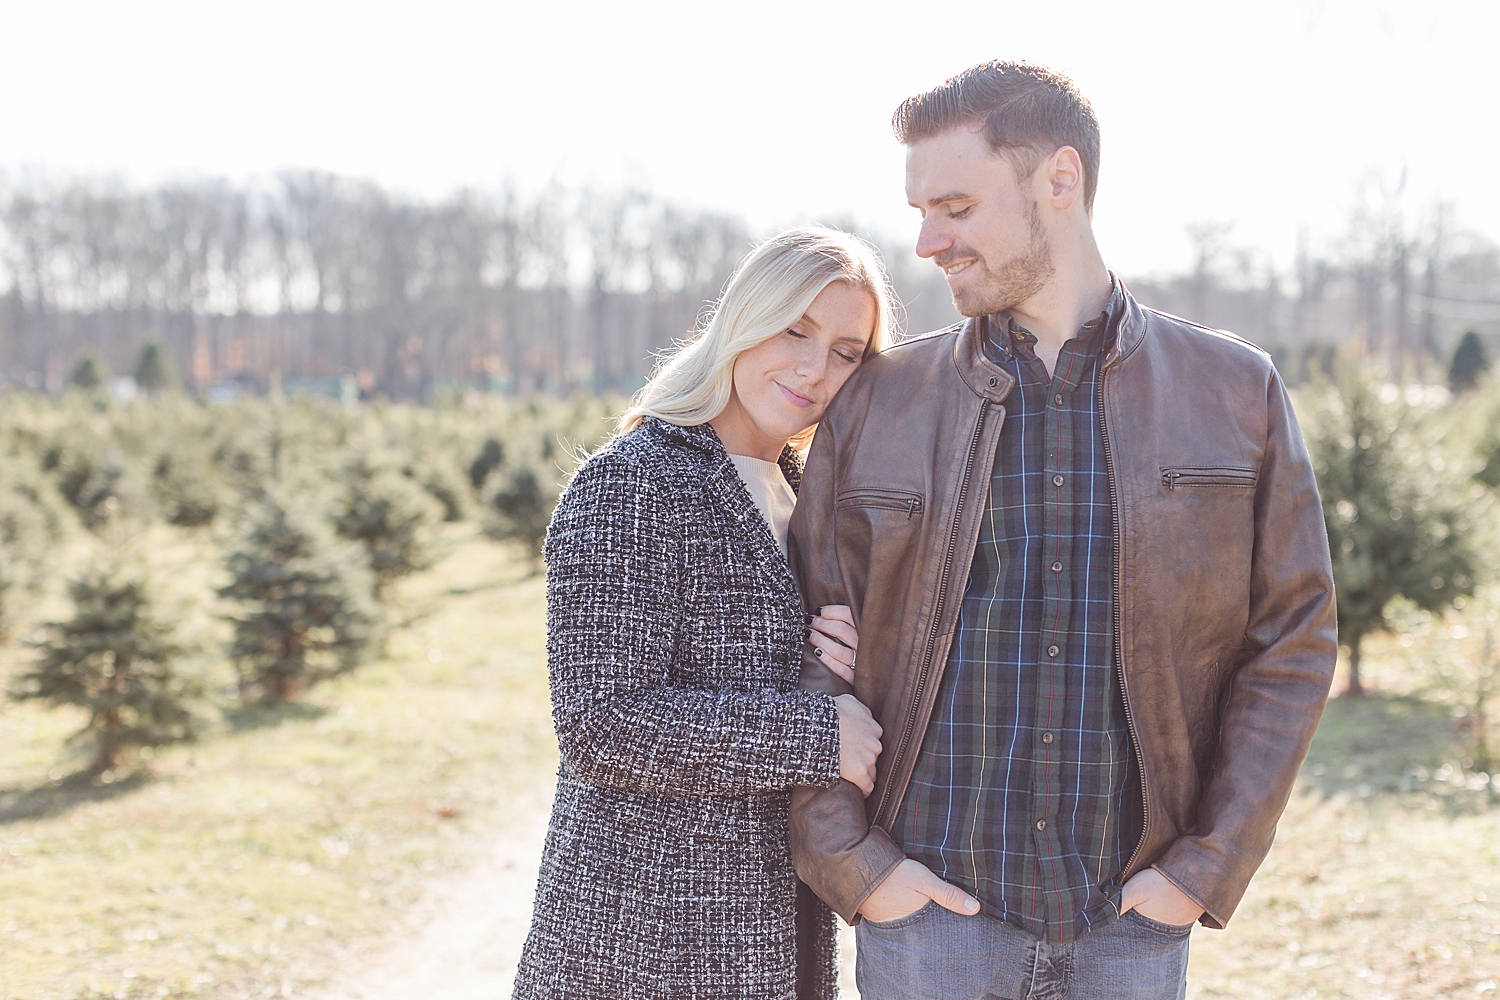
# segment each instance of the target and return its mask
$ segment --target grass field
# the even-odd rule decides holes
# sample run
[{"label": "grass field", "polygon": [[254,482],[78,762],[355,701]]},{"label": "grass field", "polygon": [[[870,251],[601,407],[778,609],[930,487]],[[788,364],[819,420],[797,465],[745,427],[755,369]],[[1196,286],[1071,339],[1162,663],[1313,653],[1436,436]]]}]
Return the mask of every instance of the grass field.
[{"label": "grass field", "polygon": [[1194,933],[1189,996],[1282,999],[1308,997],[1383,1000],[1388,998],[1475,997],[1500,988],[1500,806],[1485,785],[1457,770],[1461,752],[1450,713],[1406,697],[1374,697],[1331,702],[1296,794],[1279,827],[1276,844],[1227,930]]},{"label": "grass field", "polygon": [[[76,761],[62,741],[79,721],[66,713],[10,704],[0,711],[0,998],[209,996],[231,998],[299,995],[383,937],[434,874],[466,866],[512,820],[505,807],[515,794],[548,782],[555,760],[545,690],[542,581],[504,549],[459,526],[440,565],[401,586],[393,610],[412,621],[394,632],[382,660],[314,691],[304,707],[235,714],[197,746],[167,750],[104,783],[59,780]],[[1195,932],[1189,996],[1257,998],[1500,997],[1500,802],[1490,787],[1462,769],[1461,733],[1449,709],[1404,695],[1415,688],[1392,644],[1371,651],[1370,679],[1383,695],[1331,704],[1274,849],[1227,932]]]},{"label": "grass field", "polygon": [[291,995],[324,978],[339,958],[392,925],[430,874],[465,865],[485,835],[504,827],[508,796],[550,772],[555,762],[546,694],[542,580],[503,549],[461,528],[442,564],[401,588],[395,610],[418,620],[392,634],[384,657],[357,673],[315,689],[303,707],[238,713],[200,744],[160,752],[138,770],[80,786],[50,779],[70,766],[62,740],[80,721],[68,713],[8,704],[0,715],[0,997],[207,996],[231,998]]}]

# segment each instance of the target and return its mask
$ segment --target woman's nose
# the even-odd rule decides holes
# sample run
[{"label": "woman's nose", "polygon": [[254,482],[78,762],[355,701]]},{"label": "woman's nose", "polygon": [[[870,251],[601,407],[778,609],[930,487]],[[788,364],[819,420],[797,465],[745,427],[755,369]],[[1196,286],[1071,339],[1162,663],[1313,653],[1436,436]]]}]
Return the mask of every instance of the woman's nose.
[{"label": "woman's nose", "polygon": [[802,353],[798,360],[797,369],[798,375],[811,383],[821,382],[827,374],[827,359],[824,351],[811,349]]}]

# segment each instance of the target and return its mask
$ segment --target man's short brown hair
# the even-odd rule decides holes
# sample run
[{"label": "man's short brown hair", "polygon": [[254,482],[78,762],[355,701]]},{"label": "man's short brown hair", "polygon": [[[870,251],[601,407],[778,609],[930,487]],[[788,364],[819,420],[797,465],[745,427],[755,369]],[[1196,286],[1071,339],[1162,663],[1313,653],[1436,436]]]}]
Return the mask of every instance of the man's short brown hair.
[{"label": "man's short brown hair", "polygon": [[1100,153],[1099,125],[1091,105],[1069,78],[1045,67],[1027,62],[997,60],[974,66],[925,93],[906,99],[893,115],[893,131],[903,146],[958,128],[982,129],[991,149],[1010,160],[1021,178],[1029,176],[1043,159],[1065,145],[1077,150],[1084,168],[1084,205],[1091,214],[1097,183]]}]

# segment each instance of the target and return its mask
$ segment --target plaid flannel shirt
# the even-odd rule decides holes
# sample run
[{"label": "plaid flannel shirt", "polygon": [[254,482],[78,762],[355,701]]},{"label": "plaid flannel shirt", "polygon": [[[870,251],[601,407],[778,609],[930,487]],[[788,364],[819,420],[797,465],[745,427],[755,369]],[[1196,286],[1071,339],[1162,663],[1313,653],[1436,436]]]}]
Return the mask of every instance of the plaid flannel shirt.
[{"label": "plaid flannel shirt", "polygon": [[987,351],[1015,377],[999,442],[983,520],[948,662],[914,774],[890,833],[909,856],[977,896],[987,913],[1054,944],[1072,940],[1118,917],[1119,880],[1140,831],[1133,756],[1113,654],[1113,521],[1098,397],[1098,369],[1113,338],[1120,297],[1118,285],[1108,307],[1063,346],[1051,377],[1033,352],[1035,337],[1004,316],[989,317]]}]

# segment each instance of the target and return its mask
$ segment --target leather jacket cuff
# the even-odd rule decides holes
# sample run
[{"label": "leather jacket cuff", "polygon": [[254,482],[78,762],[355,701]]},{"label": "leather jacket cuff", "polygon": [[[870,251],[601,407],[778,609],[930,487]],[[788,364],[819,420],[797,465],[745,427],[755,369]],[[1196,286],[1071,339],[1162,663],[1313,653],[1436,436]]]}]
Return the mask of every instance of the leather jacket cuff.
[{"label": "leather jacket cuff", "polygon": [[1216,869],[1211,862],[1209,853],[1194,843],[1191,838],[1179,838],[1152,867],[1205,911],[1198,921],[1211,929],[1224,929],[1248,886],[1248,880],[1236,889],[1230,885],[1230,874]]},{"label": "leather jacket cuff", "polygon": [[906,857],[904,853],[884,831],[878,828],[871,828],[865,838],[839,861],[839,869],[832,879],[826,879],[829,895],[824,898],[831,908],[850,925],[857,924],[860,919],[858,908],[875,889]]}]

